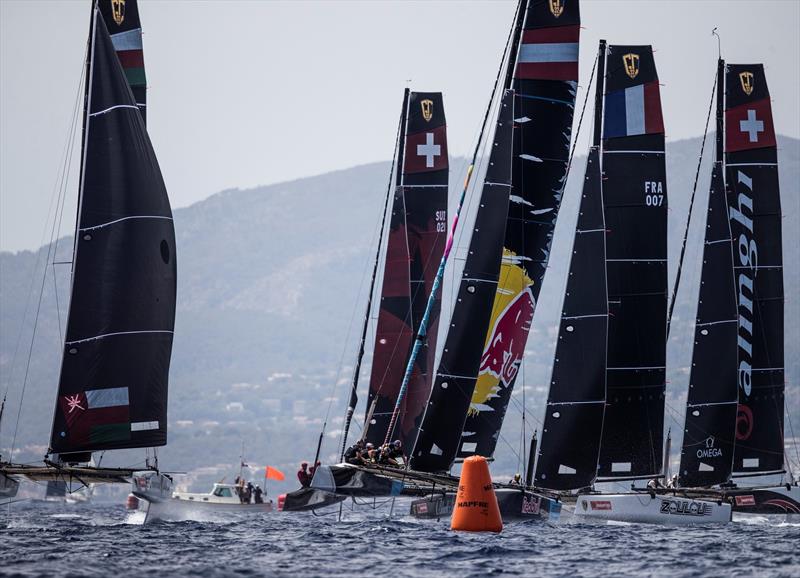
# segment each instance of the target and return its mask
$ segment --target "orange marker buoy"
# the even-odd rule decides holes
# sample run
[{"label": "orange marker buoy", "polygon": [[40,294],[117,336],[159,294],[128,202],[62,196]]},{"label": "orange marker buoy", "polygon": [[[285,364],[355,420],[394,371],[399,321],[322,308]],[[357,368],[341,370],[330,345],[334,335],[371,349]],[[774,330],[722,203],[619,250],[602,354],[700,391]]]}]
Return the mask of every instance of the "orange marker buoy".
[{"label": "orange marker buoy", "polygon": [[451,520],[451,530],[481,532],[502,532],[503,525],[486,458],[479,456],[472,456],[465,459],[463,463],[459,487]]}]

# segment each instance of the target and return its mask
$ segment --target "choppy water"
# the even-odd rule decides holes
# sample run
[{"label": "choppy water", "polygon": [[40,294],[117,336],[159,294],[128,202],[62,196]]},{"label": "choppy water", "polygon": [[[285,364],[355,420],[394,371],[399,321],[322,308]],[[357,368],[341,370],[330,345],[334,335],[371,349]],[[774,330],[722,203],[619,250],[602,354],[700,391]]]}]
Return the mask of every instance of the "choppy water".
[{"label": "choppy water", "polygon": [[445,522],[418,521],[361,510],[346,514],[346,520],[338,522],[335,515],[287,514],[280,513],[224,519],[213,522],[161,522],[141,527],[126,521],[122,505],[15,503],[0,512],[0,576],[206,576],[346,576],[354,574],[400,576],[666,576],[800,576],[800,520],[777,517],[748,518],[726,526],[681,528],[634,525],[601,526],[579,523],[546,524],[531,522],[508,524],[501,535],[452,533]]}]

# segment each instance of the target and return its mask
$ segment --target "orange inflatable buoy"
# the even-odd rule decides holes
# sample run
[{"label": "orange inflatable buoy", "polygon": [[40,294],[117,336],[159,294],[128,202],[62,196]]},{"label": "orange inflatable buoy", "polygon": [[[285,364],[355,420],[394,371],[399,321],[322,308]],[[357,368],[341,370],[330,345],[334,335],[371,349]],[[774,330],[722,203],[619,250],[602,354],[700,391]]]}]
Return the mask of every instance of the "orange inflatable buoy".
[{"label": "orange inflatable buoy", "polygon": [[455,504],[451,520],[451,530],[481,532],[502,532],[503,525],[497,500],[491,478],[487,459],[481,456],[471,456],[464,460]]}]

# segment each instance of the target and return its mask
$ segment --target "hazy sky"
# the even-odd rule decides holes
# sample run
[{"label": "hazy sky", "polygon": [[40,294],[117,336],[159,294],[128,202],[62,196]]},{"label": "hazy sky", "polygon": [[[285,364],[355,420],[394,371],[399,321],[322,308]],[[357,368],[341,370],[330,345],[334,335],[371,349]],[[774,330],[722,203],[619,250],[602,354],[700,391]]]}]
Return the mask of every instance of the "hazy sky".
[{"label": "hazy sky", "polygon": [[[140,0],[148,83],[148,126],[174,207],[186,206],[222,189],[266,184],[390,158],[403,87],[444,92],[451,156],[471,152],[517,0],[467,1],[433,1],[313,2]],[[719,27],[724,57],[731,62],[765,62],[773,101],[775,125],[780,133],[800,137],[799,1],[582,0],[581,80],[587,82],[599,37],[618,44],[653,44],[661,83],[667,137],[674,140],[701,134],[704,124],[718,53],[711,29]],[[50,197],[59,175],[81,69],[88,27],[90,0],[0,0],[0,250],[38,247]],[[62,232],[72,231],[76,185],[72,182]]]}]

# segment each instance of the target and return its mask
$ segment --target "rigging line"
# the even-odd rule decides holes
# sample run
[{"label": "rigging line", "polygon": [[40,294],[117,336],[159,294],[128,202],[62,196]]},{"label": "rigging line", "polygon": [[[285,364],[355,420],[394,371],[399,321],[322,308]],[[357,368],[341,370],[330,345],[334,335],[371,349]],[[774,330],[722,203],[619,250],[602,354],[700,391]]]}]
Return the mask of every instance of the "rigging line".
[{"label": "rigging line", "polygon": [[685,255],[695,197],[701,168],[710,119],[714,105],[714,100],[718,85],[718,75],[715,74],[704,133],[701,143],[701,147],[697,165],[695,177],[690,200],[687,218],[674,285],[671,297],[667,319],[667,340],[669,336],[677,294],[681,277],[682,267]]},{"label": "rigging line", "polygon": [[[367,336],[378,267],[379,265],[382,243],[389,204],[392,200],[393,167],[390,167],[389,178],[382,216],[371,280],[362,330],[361,339],[355,367],[354,368],[351,389],[351,398],[356,400],[353,404],[348,403],[341,435],[341,443],[342,447],[340,459],[344,459],[350,425],[357,401],[357,391],[360,371],[365,348],[365,344]],[[395,158],[397,158],[401,137],[401,128],[403,124],[403,118],[406,112],[403,106],[396,134]],[[406,89],[406,98],[408,98],[408,89]]]},{"label": "rigging line", "polygon": [[[47,274],[48,265],[51,253],[55,256],[53,238],[58,208],[60,200],[63,212],[66,182],[65,172],[69,171],[69,165],[74,147],[74,128],[76,121],[86,65],[85,60],[82,65],[75,106],[73,108],[73,117],[63,152],[63,162],[52,193],[50,204],[42,233],[42,242],[45,237],[52,210],[53,223],[46,256],[43,266],[42,278],[26,364],[12,441],[10,459],[13,459],[15,445],[28,377],[30,365]],[[9,380],[6,387],[5,399],[12,379],[17,356],[31,300],[38,267],[42,254],[41,247],[37,252],[36,263],[31,274],[31,282],[26,300],[26,305],[10,370]],[[60,333],[60,318],[59,320],[59,335]],[[55,268],[53,272],[55,277]]]}]

